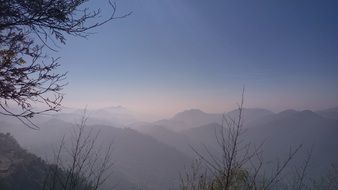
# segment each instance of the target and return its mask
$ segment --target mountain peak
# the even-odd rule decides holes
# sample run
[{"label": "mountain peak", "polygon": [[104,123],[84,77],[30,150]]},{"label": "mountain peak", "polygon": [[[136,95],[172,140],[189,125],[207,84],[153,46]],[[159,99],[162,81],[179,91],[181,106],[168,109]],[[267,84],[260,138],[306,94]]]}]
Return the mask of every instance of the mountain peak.
[{"label": "mountain peak", "polygon": [[119,105],[117,106],[112,106],[106,107],[99,109],[96,110],[96,112],[107,112],[111,114],[126,114],[128,113],[129,115],[130,111],[128,109],[123,106]]},{"label": "mountain peak", "polygon": [[202,110],[194,108],[190,108],[192,109],[188,109],[181,112],[182,113],[206,113],[202,111]]},{"label": "mountain peak", "polygon": [[304,110],[300,112],[299,111],[299,115],[304,116],[302,117],[316,118],[320,118],[322,117],[318,114],[310,110]]},{"label": "mountain peak", "polygon": [[322,116],[328,118],[338,120],[338,105],[337,107],[330,108],[328,109],[322,110],[315,112]]},{"label": "mountain peak", "polygon": [[176,114],[175,114],[173,118],[177,118],[176,119],[184,117],[184,118],[187,117],[195,117],[207,114],[207,113],[204,112],[199,109],[187,109],[189,110],[185,110]]},{"label": "mountain peak", "polygon": [[184,111],[189,112],[197,112],[206,113],[201,110],[196,108],[192,108],[190,109],[184,110],[183,113]]},{"label": "mountain peak", "polygon": [[306,114],[315,114],[313,111],[309,110],[304,110],[302,111],[301,112],[301,113]]},{"label": "mountain peak", "polygon": [[281,115],[289,115],[297,113],[297,111],[293,109],[289,109],[282,111],[277,114]]}]

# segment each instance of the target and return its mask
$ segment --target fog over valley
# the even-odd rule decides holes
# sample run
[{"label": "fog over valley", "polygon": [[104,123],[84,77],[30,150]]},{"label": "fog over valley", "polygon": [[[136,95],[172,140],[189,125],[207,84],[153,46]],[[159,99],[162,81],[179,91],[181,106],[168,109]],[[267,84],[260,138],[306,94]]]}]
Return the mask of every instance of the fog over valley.
[{"label": "fog over valley", "polygon": [[338,0],[279,1],[263,0],[122,0],[0,0],[0,190],[338,190]]},{"label": "fog over valley", "polygon": [[[198,156],[195,151],[206,156],[211,154],[217,157],[222,155],[217,142],[217,134],[222,127],[222,117],[236,118],[239,110],[235,110],[225,113],[207,113],[197,109],[191,109],[180,112],[170,118],[160,120],[153,122],[144,122],[136,120],[134,116],[121,106],[94,110],[82,110],[70,109],[63,113],[59,113],[49,116],[39,116],[38,122],[40,130],[33,130],[24,126],[14,118],[1,117],[1,133],[10,133],[18,142],[21,147],[46,160],[52,160],[58,145],[64,137],[66,146],[71,146],[72,133],[84,114],[89,115],[86,124],[87,132],[95,133],[99,131],[97,140],[99,144],[106,145],[113,142],[112,159],[114,163],[108,185],[116,185],[116,189],[136,189],[140,187],[147,189],[163,189],[178,188],[180,183],[180,175]],[[243,108],[243,128],[246,132],[240,137],[242,141],[258,146],[263,143],[264,157],[267,163],[266,170],[274,167],[273,163],[287,155],[290,147],[296,147],[302,144],[303,148],[298,154],[289,169],[291,170],[292,165],[306,158],[306,150],[313,150],[309,171],[312,176],[317,177],[329,168],[331,164],[336,164],[338,156],[338,143],[336,139],[338,132],[338,107],[317,111],[303,110],[305,111],[287,110],[277,113],[265,109],[249,108]]]}]

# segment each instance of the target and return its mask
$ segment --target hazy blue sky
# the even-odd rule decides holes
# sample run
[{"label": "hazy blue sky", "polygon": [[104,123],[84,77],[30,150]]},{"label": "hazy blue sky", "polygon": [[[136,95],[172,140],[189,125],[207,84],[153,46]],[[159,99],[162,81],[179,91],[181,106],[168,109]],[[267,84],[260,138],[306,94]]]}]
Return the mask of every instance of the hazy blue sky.
[{"label": "hazy blue sky", "polygon": [[[69,71],[68,80],[69,84],[65,90],[65,106],[87,107],[99,107],[115,105],[122,105],[138,111],[170,114],[188,108],[198,108],[211,112],[225,111],[234,108],[239,99],[242,86],[246,85],[246,106],[267,108],[277,111],[287,108],[304,109],[319,109],[338,105],[338,0],[320,0],[316,1],[306,0],[209,0],[125,0],[117,2],[120,14],[133,11],[132,15],[122,20],[117,20],[97,29],[88,39],[68,39],[67,44],[54,54],[62,57],[63,70]],[[93,0],[87,6],[103,8],[104,13],[109,13],[107,1]]]}]

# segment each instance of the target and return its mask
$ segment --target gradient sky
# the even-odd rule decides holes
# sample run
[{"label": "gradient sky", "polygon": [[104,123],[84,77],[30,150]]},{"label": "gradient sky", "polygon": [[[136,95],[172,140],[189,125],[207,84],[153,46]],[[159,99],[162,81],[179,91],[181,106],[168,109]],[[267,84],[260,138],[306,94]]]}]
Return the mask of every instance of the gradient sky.
[{"label": "gradient sky", "polygon": [[[234,108],[239,100],[242,86],[246,86],[246,107],[260,107],[278,111],[289,108],[300,109],[319,109],[338,106],[338,0],[320,0],[316,1],[306,0],[210,0],[125,0],[117,1],[119,13],[134,12],[128,18],[111,22],[97,29],[88,39],[68,38],[67,45],[62,47],[53,55],[61,57],[62,70],[69,72],[68,77],[69,84],[65,89],[64,106],[82,107],[86,105],[90,108],[121,105],[133,110],[161,115],[170,114],[190,108],[197,108],[210,112],[221,112]],[[102,7],[105,17],[109,12],[107,1],[93,0],[88,6],[94,8]]]}]

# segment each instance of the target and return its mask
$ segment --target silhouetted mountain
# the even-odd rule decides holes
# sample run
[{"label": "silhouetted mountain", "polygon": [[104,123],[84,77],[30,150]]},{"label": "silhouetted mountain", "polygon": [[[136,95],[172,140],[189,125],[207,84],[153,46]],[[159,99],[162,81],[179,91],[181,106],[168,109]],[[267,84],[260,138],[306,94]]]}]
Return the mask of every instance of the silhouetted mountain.
[{"label": "silhouetted mountain", "polygon": [[294,111],[282,112],[272,116],[268,121],[260,125],[253,128],[248,132],[251,136],[259,139],[263,139],[267,138],[274,142],[279,142],[274,145],[296,145],[301,143],[310,144],[320,144],[330,142],[331,145],[338,146],[338,141],[336,141],[335,137],[338,133],[338,121],[322,117],[314,112],[307,110],[298,112]]},{"label": "silhouetted mountain", "polygon": [[[222,119],[223,115],[222,113],[206,113],[200,110],[196,109],[191,109],[181,112],[177,113],[175,116],[169,119],[166,119],[155,122],[155,125],[164,126],[171,130],[179,131],[184,130],[191,128],[197,127],[211,123],[222,123]],[[274,113],[268,110],[256,108],[244,108],[244,114],[245,122],[248,123],[254,122],[269,115],[273,115]],[[224,115],[230,117],[235,117],[239,111],[237,109],[229,112]]]},{"label": "silhouetted mountain", "polygon": [[181,112],[178,113],[171,119],[179,121],[183,121],[193,126],[200,125],[204,123],[209,123],[218,119],[219,119],[220,114],[214,114],[206,113],[198,109],[192,109]]},{"label": "silhouetted mountain", "polygon": [[115,138],[114,140],[114,148],[113,157],[116,162],[116,168],[118,168],[127,176],[131,179],[135,179],[135,183],[145,186],[151,189],[164,189],[175,188],[178,183],[179,177],[178,175],[185,165],[189,163],[190,159],[182,153],[175,149],[154,139],[148,135],[144,135],[132,129],[113,129],[116,131],[109,133],[107,129],[102,137],[109,139],[113,134]]},{"label": "silhouetted mountain", "polygon": [[24,189],[27,190],[31,190],[42,189],[43,184],[46,177],[47,170],[48,166],[46,163],[36,156],[27,152],[19,146],[19,145],[16,141],[9,133],[7,134],[0,133],[0,190],[20,190]]},{"label": "silhouetted mountain", "polygon": [[[120,183],[119,189],[134,189],[138,186],[144,189],[176,189],[179,182],[179,174],[196,156],[195,150],[204,155],[207,154],[220,155],[220,150],[216,138],[222,128],[219,122],[222,114],[209,114],[199,110],[189,110],[179,113],[167,120],[163,120],[153,123],[138,122],[130,125],[139,131],[128,128],[117,128],[110,125],[93,125],[87,126],[100,132],[99,144],[107,144],[113,141],[113,160],[115,164],[113,168],[113,175],[108,184],[112,186]],[[265,141],[263,148],[264,158],[267,162],[282,158],[288,153],[290,146],[295,147],[300,144],[304,144],[304,150],[309,149],[313,144],[314,148],[311,165],[313,169],[311,173],[321,175],[331,162],[338,163],[338,143],[337,139],[338,133],[338,120],[332,119],[319,113],[307,110],[303,111],[287,110],[277,113],[262,109],[244,109],[244,124],[245,132],[242,137],[242,141],[258,145]],[[25,148],[43,158],[48,158],[58,142],[65,134],[68,139],[76,125],[57,118],[47,120],[44,117],[40,123],[41,130],[35,131],[11,121],[0,119],[0,132],[11,132]],[[226,113],[226,116],[236,117],[237,110]],[[300,152],[296,162],[304,160],[304,154]]]},{"label": "silhouetted mountain", "polygon": [[133,112],[127,109],[122,106],[113,106],[109,107],[99,109],[89,111],[89,116],[92,117],[105,120],[115,124],[116,125],[125,125],[133,123],[138,121],[136,118],[136,117]]},{"label": "silhouetted mountain", "polygon": [[327,109],[318,111],[315,113],[317,113],[322,116],[325,117],[333,119],[338,120],[338,107],[334,107],[334,108]]},{"label": "silhouetted mountain", "polygon": [[[141,133],[131,129],[125,128],[124,129],[101,125],[96,125],[94,126],[87,126],[96,131],[100,131],[100,135],[98,141],[99,144],[107,144],[113,141],[113,149],[114,149],[112,157],[114,162],[114,167],[112,171],[117,171],[123,175],[131,184],[136,184],[145,189],[163,189],[176,188],[179,182],[179,174],[186,164],[190,163],[190,158],[178,150],[156,140],[150,136]],[[10,130],[16,132],[14,135],[30,150],[43,157],[50,157],[53,149],[65,134],[68,139],[70,137],[75,125],[57,119],[53,119],[43,124],[40,131],[28,130],[24,132],[19,132],[21,130]]]},{"label": "silhouetted mountain", "polygon": [[206,113],[200,110],[196,109],[192,109],[181,112],[180,112],[173,116],[173,117],[169,119],[161,120],[154,123],[157,125],[164,126],[171,130],[179,131],[182,130],[191,128],[205,124],[207,124],[213,122],[220,122],[222,117],[221,118],[221,114],[214,114]]},{"label": "silhouetted mountain", "polygon": [[[21,189],[29,190],[42,190],[44,185],[49,182],[47,177],[49,169],[52,165],[47,164],[45,161],[21,148],[14,138],[8,133],[6,135],[0,132],[0,190],[23,190]],[[135,190],[140,188],[142,186],[133,184],[119,171],[114,171],[111,176],[109,182],[103,184],[101,189],[106,190],[111,189],[114,185],[114,189],[121,190],[128,189]],[[65,175],[65,173],[59,169],[60,175]],[[55,189],[61,189],[60,187]]]},{"label": "silhouetted mountain", "polygon": [[[272,161],[287,155],[290,147],[295,147],[301,144],[303,145],[303,150],[307,150],[314,146],[312,161],[313,170],[318,174],[322,174],[328,168],[331,163],[338,163],[338,143],[337,139],[338,133],[338,121],[323,117],[309,110],[301,111],[287,110],[282,112],[264,117],[264,120],[257,122],[245,131],[241,139],[245,142],[258,145],[264,142],[263,151],[264,151],[265,159]],[[219,148],[216,140],[217,130],[215,133],[215,128],[220,128],[220,125],[213,124],[191,129],[184,132],[192,139],[199,142],[199,144],[195,144],[195,148],[201,145],[208,147],[209,151],[216,155]],[[298,161],[304,159],[304,154],[302,152],[297,159]]]},{"label": "silhouetted mountain", "polygon": [[[270,111],[265,109],[255,108],[244,108],[243,111],[243,119],[244,127],[247,128],[251,126],[251,124],[261,120],[265,118],[273,115],[274,113]],[[227,117],[234,118],[238,117],[239,110],[237,109],[232,111],[231,111],[226,114]]]},{"label": "silhouetted mountain", "polygon": [[174,147],[178,150],[191,157],[194,157],[195,155],[191,153],[191,147],[188,145],[192,144],[191,139],[186,135],[182,133],[174,131],[162,126],[152,125],[149,125],[138,128],[140,132],[151,136],[157,140],[168,145],[172,147]]},{"label": "silhouetted mountain", "polygon": [[193,139],[199,140],[208,144],[207,142],[215,139],[215,136],[222,127],[223,126],[217,123],[210,123],[208,124],[193,128],[183,131],[181,132],[184,134]]}]

